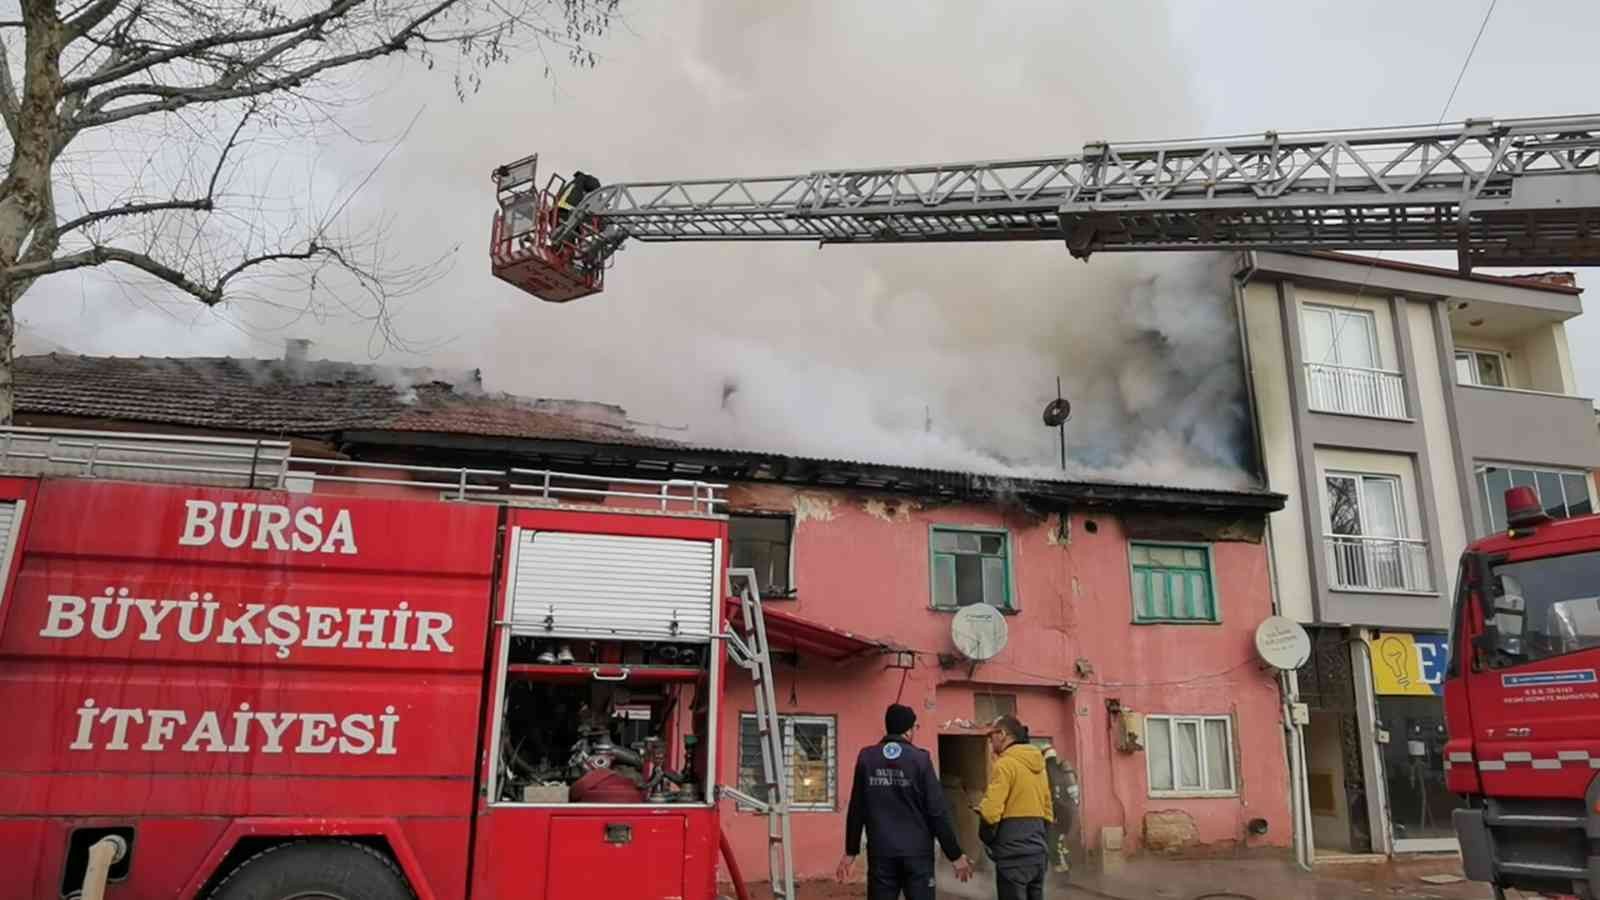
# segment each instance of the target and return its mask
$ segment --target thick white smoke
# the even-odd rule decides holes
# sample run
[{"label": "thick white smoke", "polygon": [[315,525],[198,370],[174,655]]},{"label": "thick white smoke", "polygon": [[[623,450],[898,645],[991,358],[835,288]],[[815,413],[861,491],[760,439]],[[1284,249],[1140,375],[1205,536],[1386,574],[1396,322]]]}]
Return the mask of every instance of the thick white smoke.
[{"label": "thick white smoke", "polygon": [[[542,80],[542,59],[492,69],[484,91],[460,104],[437,73],[385,64],[371,71],[371,85],[394,79],[364,111],[352,108],[340,127],[373,137],[394,135],[427,105],[409,136],[351,207],[354,216],[390,217],[390,256],[421,261],[460,245],[451,276],[411,301],[397,322],[404,336],[435,346],[428,354],[387,354],[382,363],[481,369],[486,389],[620,404],[631,418],[681,428],[660,434],[692,443],[999,473],[1058,475],[1057,436],[1039,420],[1059,376],[1073,409],[1068,438],[1072,476],[1200,486],[1242,485],[1246,435],[1237,340],[1224,260],[1197,256],[1097,256],[1086,264],[1071,260],[1061,243],[817,248],[807,245],[630,245],[619,254],[603,294],[563,306],[545,304],[491,278],[485,250],[493,197],[487,174],[496,164],[538,150],[545,172],[584,169],[605,181],[772,174],[841,166],[1072,153],[1089,140],[1191,135],[1197,124],[1161,4],[1010,4],[1003,13],[978,5],[688,1],[638,7],[602,45],[598,68]],[[277,355],[285,327],[317,342],[312,355],[370,362],[370,325],[335,319],[313,322],[257,306],[227,312],[249,338],[216,329],[216,349],[243,355]],[[324,202],[337,185],[361,182],[387,145],[308,150],[307,197]]]}]

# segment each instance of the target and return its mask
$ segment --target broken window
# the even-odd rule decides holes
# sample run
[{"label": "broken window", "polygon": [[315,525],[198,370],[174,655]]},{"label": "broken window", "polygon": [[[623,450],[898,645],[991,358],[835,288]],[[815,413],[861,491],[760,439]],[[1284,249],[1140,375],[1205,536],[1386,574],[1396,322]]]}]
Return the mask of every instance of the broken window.
[{"label": "broken window", "polygon": [[758,586],[764,597],[791,597],[794,592],[791,575],[792,517],[775,515],[734,515],[730,517],[731,568],[754,568]]},{"label": "broken window", "polygon": [[1008,611],[1015,610],[1011,594],[1008,534],[1003,531],[935,527],[931,536],[932,600],[935,609],[953,609],[983,603]]},{"label": "broken window", "polygon": [[[780,716],[786,770],[789,776],[789,803],[791,810],[832,811],[836,806],[837,783],[836,719],[828,716],[787,716]],[[739,756],[739,790],[753,797],[765,798],[757,716],[747,712],[740,717]]]}]

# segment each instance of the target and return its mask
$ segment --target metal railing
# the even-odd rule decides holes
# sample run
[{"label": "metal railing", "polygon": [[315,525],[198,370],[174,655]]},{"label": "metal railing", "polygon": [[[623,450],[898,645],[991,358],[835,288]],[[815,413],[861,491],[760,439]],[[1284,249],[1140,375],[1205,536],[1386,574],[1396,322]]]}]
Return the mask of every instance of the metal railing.
[{"label": "metal railing", "polygon": [[1331,586],[1336,589],[1383,591],[1430,592],[1433,588],[1426,542],[1419,540],[1400,538],[1383,538],[1325,534],[1324,538],[1327,556],[1328,576]]},{"label": "metal railing", "polygon": [[71,477],[195,484],[240,488],[286,490],[298,478],[325,483],[388,486],[438,492],[450,499],[501,502],[536,500],[558,503],[604,504],[608,498],[643,502],[663,512],[717,513],[727,485],[684,479],[640,479],[523,468],[496,469],[415,465],[294,456],[289,441],[0,426],[0,473],[12,475]]},{"label": "metal railing", "polygon": [[1316,411],[1396,419],[1407,419],[1404,377],[1397,371],[1333,365],[1320,363],[1305,363],[1309,407]]}]

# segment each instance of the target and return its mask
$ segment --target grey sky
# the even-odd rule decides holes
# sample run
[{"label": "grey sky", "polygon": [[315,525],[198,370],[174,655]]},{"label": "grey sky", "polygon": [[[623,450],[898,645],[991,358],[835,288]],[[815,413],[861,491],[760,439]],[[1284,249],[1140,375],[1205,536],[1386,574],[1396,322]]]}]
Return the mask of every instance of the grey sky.
[{"label": "grey sky", "polygon": [[[412,299],[400,322],[409,337],[443,341],[426,362],[481,366],[493,388],[625,403],[637,418],[692,427],[691,436],[709,441],[970,467],[993,455],[1023,466],[1048,463],[1055,441],[1036,415],[1061,373],[1075,402],[1075,458],[1123,477],[1189,483],[1225,482],[1237,420],[1226,383],[1208,379],[1230,327],[1212,301],[1202,259],[1099,257],[1084,266],[1054,244],[932,248],[829,248],[743,245],[633,246],[619,254],[606,293],[565,307],[544,304],[490,278],[485,254],[493,165],[538,150],[549,172],[582,168],[610,180],[792,172],[830,166],[1022,156],[1074,150],[1087,140],[1406,124],[1436,120],[1483,13],[1479,3],[1011,3],[1002,10],[965,4],[700,3],[640,4],[603,44],[599,68],[542,79],[540,59],[491,69],[483,92],[458,103],[445,76],[391,63],[367,74],[374,99],[350,111],[346,126],[375,140],[394,136],[422,109],[414,130],[358,198],[357,217],[389,216],[393,248],[413,259],[459,247],[453,271],[428,294]],[[1500,2],[1447,117],[1593,112],[1600,11],[1594,4]],[[95,276],[46,283],[21,308],[30,335],[86,353],[277,355],[282,321],[255,309],[212,314],[183,304],[156,306]],[[273,170],[274,186],[296,196],[314,187],[319,202],[363,178],[386,146],[328,142]],[[351,323],[298,321],[289,333],[316,338],[328,356],[365,359],[369,335]],[[1600,330],[1591,314],[1569,326],[1582,391],[1600,392],[1600,363],[1581,350]],[[718,403],[727,380],[740,386],[727,410]],[[423,361],[391,352],[383,362]]]}]

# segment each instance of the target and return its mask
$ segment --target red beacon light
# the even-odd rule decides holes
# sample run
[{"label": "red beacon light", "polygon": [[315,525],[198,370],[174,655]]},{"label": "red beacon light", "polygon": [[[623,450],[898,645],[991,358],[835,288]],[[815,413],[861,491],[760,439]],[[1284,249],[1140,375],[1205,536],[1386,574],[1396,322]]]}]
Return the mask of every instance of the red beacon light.
[{"label": "red beacon light", "polygon": [[1532,532],[1536,526],[1552,521],[1544,510],[1533,487],[1529,486],[1517,486],[1507,489],[1504,499],[1509,536],[1514,537]]}]

